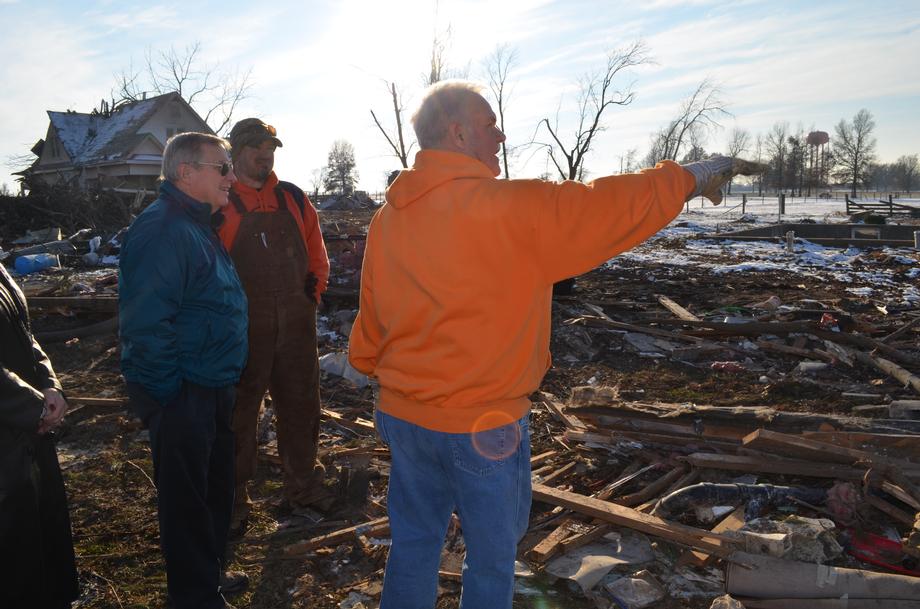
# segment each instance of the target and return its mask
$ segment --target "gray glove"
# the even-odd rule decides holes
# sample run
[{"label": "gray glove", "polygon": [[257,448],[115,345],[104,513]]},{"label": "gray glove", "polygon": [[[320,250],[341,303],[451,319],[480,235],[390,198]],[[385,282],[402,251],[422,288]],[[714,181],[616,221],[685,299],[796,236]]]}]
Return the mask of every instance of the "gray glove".
[{"label": "gray glove", "polygon": [[732,178],[737,175],[755,175],[767,171],[767,165],[742,159],[722,156],[715,156],[711,158],[683,165],[681,166],[695,176],[696,188],[688,195],[687,201],[697,196],[704,196],[717,205],[722,201],[722,195],[721,188]]}]

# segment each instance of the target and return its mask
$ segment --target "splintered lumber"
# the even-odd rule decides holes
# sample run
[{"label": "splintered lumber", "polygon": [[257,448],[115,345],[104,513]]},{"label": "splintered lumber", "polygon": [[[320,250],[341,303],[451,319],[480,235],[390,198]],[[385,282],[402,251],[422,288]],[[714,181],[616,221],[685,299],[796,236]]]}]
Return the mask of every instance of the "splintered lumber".
[{"label": "splintered lumber", "polygon": [[127,398],[99,398],[95,397],[67,396],[67,401],[71,406],[75,405],[94,406],[120,408],[128,405],[129,402]]},{"label": "splintered lumber", "polygon": [[893,467],[910,475],[920,475],[920,465],[901,461],[896,461],[861,450],[842,447],[827,443],[791,435],[765,430],[757,430],[744,438],[743,445],[746,447],[783,456],[822,462],[830,462],[850,465],[879,466],[889,468]]},{"label": "splintered lumber", "polygon": [[[833,430],[878,433],[897,433],[920,434],[920,420],[874,419],[862,417],[780,411],[762,406],[746,406],[742,407],[618,401],[610,397],[606,388],[578,387],[574,391],[567,411],[580,417],[599,415],[625,417],[632,420],[657,422],[681,426],[661,429],[670,429],[669,433],[682,430],[685,434],[699,436],[703,435],[701,429],[711,426],[722,438],[741,438],[754,430],[762,428],[792,433]],[[638,431],[654,431],[647,428],[643,428]]]},{"label": "splintered lumber", "polygon": [[383,517],[371,521],[341,529],[330,533],[283,547],[284,556],[290,557],[299,556],[310,552],[318,548],[345,542],[359,535],[382,535],[389,527],[388,517]]},{"label": "splintered lumber", "polygon": [[912,494],[908,493],[902,486],[902,484],[896,484],[886,481],[882,481],[878,488],[906,504],[911,506],[915,510],[920,511],[920,499],[915,498]]},{"label": "splintered lumber", "polygon": [[538,465],[557,454],[557,451],[553,450],[550,450],[531,457],[531,467]]},{"label": "splintered lumber", "polygon": [[538,501],[567,508],[573,511],[584,514],[621,526],[637,530],[658,537],[703,550],[721,557],[727,557],[731,551],[721,543],[730,545],[734,541],[729,537],[706,530],[675,523],[609,502],[571,492],[564,491],[536,483],[533,487],[533,498]]},{"label": "splintered lumber", "polygon": [[356,432],[374,434],[375,432],[375,428],[373,423],[359,420],[360,421],[353,421],[348,419],[341,414],[325,408],[321,411],[324,416],[338,424],[351,430]]},{"label": "splintered lumber", "polygon": [[685,465],[675,467],[665,474],[646,486],[641,490],[619,498],[614,500],[617,504],[629,507],[633,507],[641,504],[647,500],[658,495],[662,491],[675,481],[683,476],[687,470]]},{"label": "splintered lumber", "polygon": [[792,355],[808,359],[821,359],[829,362],[833,362],[835,358],[825,352],[812,349],[807,349],[786,345],[777,341],[765,340],[759,340],[754,343],[763,350],[789,355]]},{"label": "splintered lumber", "polygon": [[826,443],[764,429],[760,429],[744,437],[742,443],[745,447],[770,453],[777,453],[786,457],[838,463],[850,465],[861,461],[866,462],[871,461],[872,455],[864,451],[841,447]]},{"label": "splintered lumber", "polygon": [[803,437],[840,446],[862,450],[869,450],[881,454],[896,454],[904,456],[920,457],[920,444],[916,435],[900,434],[878,434],[858,432],[833,431],[829,432],[818,431],[816,432],[802,432]]},{"label": "splintered lumber", "polygon": [[912,328],[920,324],[920,317],[915,317],[915,318],[897,330],[886,336],[878,340],[884,343],[888,343],[899,336],[903,334]]},{"label": "splintered lumber", "polygon": [[583,430],[587,427],[578,418],[566,412],[566,408],[553,399],[553,396],[545,392],[540,392],[541,401],[547,409],[569,429]]},{"label": "splintered lumber", "polygon": [[900,382],[905,386],[909,386],[918,393],[920,393],[920,376],[915,375],[909,371],[886,359],[861,352],[855,352],[856,358],[862,363],[872,366],[894,378]]},{"label": "splintered lumber", "polygon": [[865,473],[865,469],[835,464],[821,463],[777,458],[770,460],[752,457],[731,455],[723,455],[703,453],[695,453],[682,458],[695,467],[759,473],[767,473],[811,477],[828,478],[856,481],[861,480]]},{"label": "splintered lumber", "polygon": [[657,298],[659,303],[666,308],[681,320],[690,321],[700,321],[700,319],[696,316],[680,305],[664,295],[658,295]]},{"label": "splintered lumber", "polygon": [[571,535],[573,526],[575,521],[572,517],[567,517],[542,540],[528,552],[527,557],[536,562],[542,563],[554,556],[561,550],[560,543]]},{"label": "splintered lumber", "polygon": [[736,324],[721,322],[656,319],[656,323],[671,325],[677,324],[706,329],[706,332],[695,332],[694,334],[708,337],[717,336],[740,336],[783,335],[793,333],[810,334],[819,338],[837,343],[850,345],[871,351],[876,351],[905,365],[920,366],[920,358],[901,352],[882,342],[866,336],[844,332],[835,332],[823,329],[818,322],[804,321],[782,322],[752,322]]},{"label": "splintered lumber", "polygon": [[914,522],[914,517],[910,514],[886,501],[885,500],[870,493],[866,493],[864,497],[867,503],[886,514],[890,517],[908,526],[912,526]]},{"label": "splintered lumber", "polygon": [[560,468],[559,468],[554,471],[541,479],[542,484],[550,484],[551,482],[564,475],[576,467],[578,461],[571,461]]},{"label": "splintered lumber", "polygon": [[[716,533],[724,533],[730,531],[735,531],[743,527],[745,523],[745,506],[739,506],[713,527],[712,531]],[[712,561],[712,556],[704,552],[696,551],[688,551],[679,558],[680,564],[688,564],[696,566],[703,566]]]}]

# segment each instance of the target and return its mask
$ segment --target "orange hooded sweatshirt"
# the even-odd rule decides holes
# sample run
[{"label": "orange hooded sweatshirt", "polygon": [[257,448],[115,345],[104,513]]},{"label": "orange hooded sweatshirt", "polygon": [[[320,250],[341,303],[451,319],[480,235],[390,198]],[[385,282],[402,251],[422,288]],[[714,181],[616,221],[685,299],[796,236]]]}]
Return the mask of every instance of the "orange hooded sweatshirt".
[{"label": "orange hooded sweatshirt", "polygon": [[377,407],[388,414],[432,430],[462,434],[491,429],[522,417],[531,407],[527,396],[537,389],[552,360],[549,354],[552,283],[587,271],[650,237],[676,217],[695,185],[693,175],[669,160],[641,173],[600,178],[586,184],[570,181],[559,184],[536,180],[497,180],[482,162],[459,153],[426,149],[417,154],[412,170],[403,170],[387,191],[386,203],[376,214],[369,228],[361,281],[360,308],[350,336],[350,361],[355,368],[378,379],[381,388]]}]

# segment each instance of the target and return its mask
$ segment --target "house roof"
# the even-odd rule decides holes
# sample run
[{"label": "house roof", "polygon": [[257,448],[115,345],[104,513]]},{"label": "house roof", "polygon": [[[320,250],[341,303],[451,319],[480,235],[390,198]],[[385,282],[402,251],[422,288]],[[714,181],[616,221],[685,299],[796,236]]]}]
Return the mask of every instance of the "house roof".
[{"label": "house roof", "polygon": [[178,93],[170,93],[121,105],[109,115],[48,111],[49,117],[73,165],[83,165],[118,159],[129,153],[146,135],[136,133],[157,110],[167,103],[176,99],[187,105]]}]

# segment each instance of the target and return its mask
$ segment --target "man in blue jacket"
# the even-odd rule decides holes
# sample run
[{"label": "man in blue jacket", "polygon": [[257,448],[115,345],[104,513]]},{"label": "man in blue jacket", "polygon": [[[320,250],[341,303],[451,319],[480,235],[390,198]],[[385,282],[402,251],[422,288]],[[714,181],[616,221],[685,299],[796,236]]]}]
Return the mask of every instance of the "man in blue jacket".
[{"label": "man in blue jacket", "polygon": [[202,133],[184,133],[171,138],[164,149],[159,197],[132,224],[125,237],[120,258],[119,303],[122,370],[133,407],[149,428],[157,491],[161,545],[166,565],[169,600],[176,609],[220,609],[228,606],[221,593],[222,565],[233,502],[234,439],[231,426],[235,387],[245,363],[247,348],[247,302],[232,262],[212,227],[211,216],[228,202],[228,192],[235,178],[226,140]]}]

